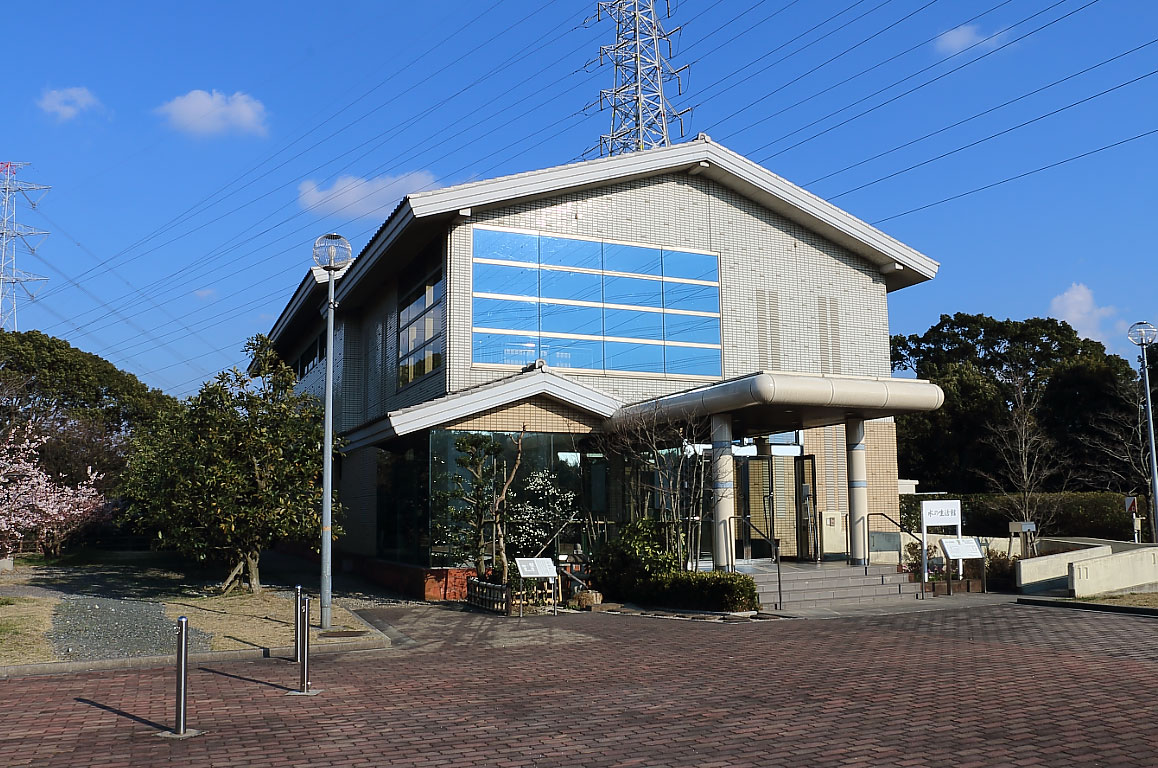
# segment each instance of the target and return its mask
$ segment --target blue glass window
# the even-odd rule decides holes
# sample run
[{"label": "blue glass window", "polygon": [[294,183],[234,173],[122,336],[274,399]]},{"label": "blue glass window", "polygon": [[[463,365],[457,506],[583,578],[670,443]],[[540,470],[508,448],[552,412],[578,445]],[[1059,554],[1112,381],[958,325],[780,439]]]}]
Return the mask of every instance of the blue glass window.
[{"label": "blue glass window", "polygon": [[604,260],[604,269],[609,271],[634,273],[661,276],[661,250],[637,246],[613,244],[603,244]]},{"label": "blue glass window", "polygon": [[655,344],[637,344],[625,342],[604,341],[605,368],[612,370],[662,373],[664,371],[663,346]]},{"label": "blue glass window", "polygon": [[669,277],[714,281],[718,281],[718,260],[716,256],[711,255],[670,250],[664,249],[663,254],[663,273],[665,277]]},{"label": "blue glass window", "polygon": [[538,304],[533,302],[499,300],[475,297],[473,301],[473,326],[480,327],[538,332],[539,328],[539,319]]},{"label": "blue glass window", "polygon": [[542,236],[540,240],[540,262],[545,265],[583,268],[601,270],[603,257],[602,244],[597,241],[571,239]]},{"label": "blue glass window", "polygon": [[540,274],[540,295],[545,299],[563,299],[598,302],[602,301],[602,275],[550,270],[542,270]]},{"label": "blue glass window", "polygon": [[669,309],[675,309],[716,313],[720,311],[719,300],[719,288],[715,286],[706,286],[691,284],[665,282],[663,286],[664,300],[664,306]]},{"label": "blue glass window", "polygon": [[721,353],[720,349],[669,346],[665,346],[666,372],[672,374],[721,376]]},{"label": "blue glass window", "polygon": [[499,259],[534,263],[538,263],[539,237],[535,235],[506,232],[476,228],[474,232],[473,245],[473,254],[475,258]]},{"label": "blue glass window", "polygon": [[566,368],[580,368],[600,370],[604,368],[603,349],[604,342],[589,340],[563,339],[545,337],[540,340],[541,356],[546,360],[548,365]]},{"label": "blue glass window", "polygon": [[539,293],[539,269],[532,267],[518,267],[475,263],[473,267],[474,282],[473,291],[478,292],[537,297]]},{"label": "blue glass window", "polygon": [[664,338],[668,341],[714,344],[721,343],[719,318],[670,314],[666,314],[664,318],[665,328]]},{"label": "blue glass window", "polygon": [[540,305],[541,327],[542,332],[559,333],[566,333],[590,335],[602,335],[602,311],[600,307],[591,307],[556,304],[545,302]]},{"label": "blue glass window", "polygon": [[477,363],[507,364],[524,366],[532,363],[539,357],[537,336],[512,335],[475,332],[472,338],[472,360]]},{"label": "blue glass window", "polygon": [[656,312],[647,312],[635,310],[604,309],[604,335],[610,337],[624,337],[663,340],[663,314]]},{"label": "blue glass window", "polygon": [[609,304],[622,304],[663,308],[663,283],[657,280],[611,276],[604,276],[604,301]]}]

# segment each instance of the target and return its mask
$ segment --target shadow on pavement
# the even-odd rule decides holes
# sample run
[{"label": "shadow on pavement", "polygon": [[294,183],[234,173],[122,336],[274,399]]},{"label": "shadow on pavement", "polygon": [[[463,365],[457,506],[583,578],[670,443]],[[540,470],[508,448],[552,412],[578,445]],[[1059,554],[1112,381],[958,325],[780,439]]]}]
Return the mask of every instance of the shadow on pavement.
[{"label": "shadow on pavement", "polygon": [[168,730],[168,726],[162,725],[150,720],[134,715],[113,707],[96,702],[90,699],[76,697],[75,701],[106,711],[161,731]]}]

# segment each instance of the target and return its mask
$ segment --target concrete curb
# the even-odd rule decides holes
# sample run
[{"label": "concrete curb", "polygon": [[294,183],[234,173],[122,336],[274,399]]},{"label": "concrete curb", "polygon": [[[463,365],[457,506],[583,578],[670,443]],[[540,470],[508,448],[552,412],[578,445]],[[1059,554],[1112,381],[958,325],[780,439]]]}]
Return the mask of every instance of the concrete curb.
[{"label": "concrete curb", "polygon": [[1138,606],[1118,605],[1078,601],[1070,598],[1052,598],[1018,597],[1017,604],[1045,607],[1063,608],[1153,617],[1158,617],[1158,608],[1153,608]]},{"label": "concrete curb", "polygon": [[[105,670],[123,670],[175,666],[177,657],[173,655],[130,657],[132,658],[55,662],[0,666],[0,679],[31,676],[65,674]],[[292,646],[270,648],[239,649],[189,654],[189,663],[196,664],[229,661],[241,661],[274,658],[293,659],[294,650]],[[390,640],[375,629],[371,631],[380,636],[343,642],[327,643],[310,643],[311,658],[319,654],[333,654],[357,651],[390,649]]]}]

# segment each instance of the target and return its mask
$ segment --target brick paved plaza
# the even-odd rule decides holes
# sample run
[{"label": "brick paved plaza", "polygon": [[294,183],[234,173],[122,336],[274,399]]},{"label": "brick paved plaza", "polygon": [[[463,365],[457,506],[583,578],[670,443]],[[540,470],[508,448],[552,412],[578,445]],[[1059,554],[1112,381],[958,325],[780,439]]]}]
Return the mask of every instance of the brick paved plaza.
[{"label": "brick paved plaza", "polygon": [[296,683],[296,667],[284,660],[203,664],[190,672],[190,726],[208,733],[185,741],[162,740],[154,734],[172,724],[173,670],[112,671],[0,680],[0,765],[7,766],[536,766],[839,766],[1158,765],[1158,748],[1151,735],[1158,718],[1158,622],[1148,618],[1007,604],[876,617],[725,624],[597,614],[501,619],[426,605],[378,609],[375,619],[392,634],[393,649],[314,658],[315,698],[285,696]]}]

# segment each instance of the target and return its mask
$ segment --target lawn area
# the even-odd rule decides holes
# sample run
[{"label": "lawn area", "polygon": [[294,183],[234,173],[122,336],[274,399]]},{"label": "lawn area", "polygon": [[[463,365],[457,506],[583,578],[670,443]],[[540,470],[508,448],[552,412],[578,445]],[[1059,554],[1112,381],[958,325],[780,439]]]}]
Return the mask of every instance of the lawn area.
[{"label": "lawn area", "polygon": [[1130,593],[1130,594],[1099,596],[1081,599],[1085,602],[1090,602],[1102,604],[1141,607],[1154,608],[1158,608],[1158,593]]},{"label": "lawn area", "polygon": [[52,647],[46,636],[52,625],[52,614],[59,600],[54,598],[0,597],[0,665],[47,662],[56,660]]}]

